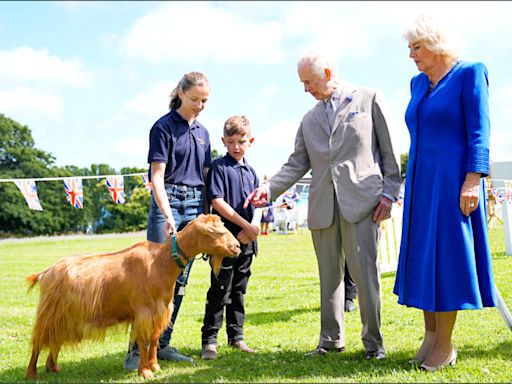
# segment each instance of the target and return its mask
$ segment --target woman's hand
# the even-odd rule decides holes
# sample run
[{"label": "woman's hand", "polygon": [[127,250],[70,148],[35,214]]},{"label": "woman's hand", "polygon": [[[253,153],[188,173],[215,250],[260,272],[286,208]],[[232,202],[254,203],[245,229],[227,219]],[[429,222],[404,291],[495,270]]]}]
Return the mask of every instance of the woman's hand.
[{"label": "woman's hand", "polygon": [[465,216],[469,216],[472,212],[476,210],[478,206],[479,196],[480,173],[467,173],[466,178],[462,186],[460,194],[460,207],[461,211]]}]

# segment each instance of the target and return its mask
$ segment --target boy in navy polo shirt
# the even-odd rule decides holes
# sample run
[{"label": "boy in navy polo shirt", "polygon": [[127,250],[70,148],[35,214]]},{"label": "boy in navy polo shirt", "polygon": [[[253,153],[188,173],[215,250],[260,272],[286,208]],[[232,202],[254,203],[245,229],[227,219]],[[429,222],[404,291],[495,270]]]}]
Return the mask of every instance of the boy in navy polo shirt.
[{"label": "boy in navy polo shirt", "polygon": [[222,141],[227,149],[227,155],[214,161],[207,175],[207,197],[212,207],[212,213],[217,214],[221,217],[226,227],[240,240],[242,252],[237,258],[225,258],[217,278],[211,271],[211,285],[207,294],[204,320],[202,330],[202,350],[201,357],[206,360],[217,359],[217,336],[223,321],[224,307],[226,312],[226,329],[229,345],[244,352],[255,353],[244,341],[243,330],[245,316],[244,297],[251,272],[250,268],[253,258],[257,253],[257,243],[256,239],[259,233],[259,226],[251,224],[254,213],[254,207],[242,208],[245,200],[252,190],[260,185],[255,171],[247,162],[244,156],[253,141],[248,119],[244,116],[234,116],[225,121]]}]

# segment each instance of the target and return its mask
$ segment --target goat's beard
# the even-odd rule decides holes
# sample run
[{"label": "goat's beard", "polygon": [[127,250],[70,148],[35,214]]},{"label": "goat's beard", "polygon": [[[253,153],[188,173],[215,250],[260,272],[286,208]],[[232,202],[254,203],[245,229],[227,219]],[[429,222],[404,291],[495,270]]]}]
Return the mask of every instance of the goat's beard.
[{"label": "goat's beard", "polygon": [[224,257],[223,256],[215,255],[210,255],[210,264],[214,273],[215,277],[218,277]]}]

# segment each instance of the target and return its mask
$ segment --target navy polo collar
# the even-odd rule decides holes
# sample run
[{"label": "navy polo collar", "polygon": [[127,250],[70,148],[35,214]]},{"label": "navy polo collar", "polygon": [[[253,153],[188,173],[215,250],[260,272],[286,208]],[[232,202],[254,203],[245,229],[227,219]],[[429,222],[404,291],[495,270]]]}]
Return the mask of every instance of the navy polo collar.
[{"label": "navy polo collar", "polygon": [[[170,115],[172,119],[178,123],[186,124],[188,127],[188,121],[183,118],[176,110],[172,109],[170,112]],[[190,126],[190,129],[193,129],[199,127],[199,124],[196,118],[194,120]]]},{"label": "navy polo collar", "polygon": [[226,155],[224,157],[227,163],[227,165],[233,166],[235,168],[242,167],[246,167],[247,169],[248,164],[245,158],[245,156],[243,160],[245,164],[241,164],[228,153],[226,153]]}]

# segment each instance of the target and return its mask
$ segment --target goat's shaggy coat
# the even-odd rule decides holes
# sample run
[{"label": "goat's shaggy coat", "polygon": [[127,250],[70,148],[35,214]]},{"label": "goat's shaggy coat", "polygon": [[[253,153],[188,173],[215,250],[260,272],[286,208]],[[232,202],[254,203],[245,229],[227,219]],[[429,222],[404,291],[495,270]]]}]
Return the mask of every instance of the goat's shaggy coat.
[{"label": "goat's shaggy coat", "polygon": [[[58,372],[57,357],[63,344],[77,344],[86,338],[103,339],[107,327],[121,323],[132,324],[132,337],[140,347],[140,359],[138,373],[145,378],[153,377],[152,371],[159,369],[156,354],[160,333],[169,323],[172,310],[175,282],[181,270],[172,258],[172,246],[170,240],[160,244],[147,241],[141,242],[121,251],[115,253],[70,257],[63,259],[45,271],[27,277],[31,290],[39,281],[41,294],[32,339],[32,354],[26,374],[27,378],[37,378],[37,359],[43,347],[50,349],[45,368],[49,371]],[[201,253],[211,254],[214,270],[219,270],[224,256],[234,257],[240,253],[239,243],[225,227],[217,215],[200,215],[176,235],[181,260],[187,262],[189,258]]]}]

